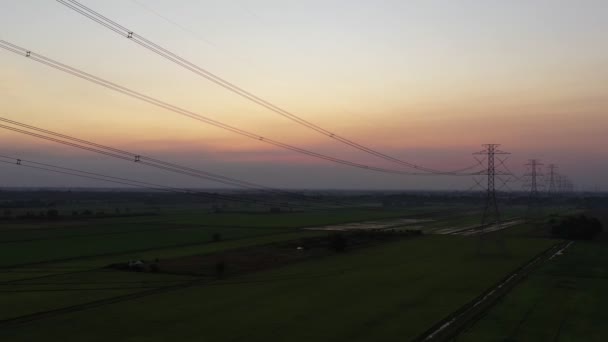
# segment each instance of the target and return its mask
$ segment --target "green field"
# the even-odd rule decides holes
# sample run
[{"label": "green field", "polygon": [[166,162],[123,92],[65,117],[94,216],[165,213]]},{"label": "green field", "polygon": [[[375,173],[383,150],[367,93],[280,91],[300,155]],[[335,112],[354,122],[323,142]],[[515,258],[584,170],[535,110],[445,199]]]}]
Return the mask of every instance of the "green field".
[{"label": "green field", "polygon": [[214,233],[219,233],[224,240],[238,239],[247,237],[294,232],[296,227],[302,227],[327,224],[396,217],[415,214],[430,209],[414,209],[393,211],[365,210],[348,210],[332,212],[291,213],[277,214],[200,214],[190,213],[137,218],[101,218],[85,221],[30,224],[21,227],[19,223],[10,223],[2,228],[0,240],[3,256],[0,260],[0,267],[5,267],[32,263],[111,254],[118,254],[135,251],[209,242]]},{"label": "green field", "polygon": [[3,307],[12,309],[0,311],[0,320],[59,308],[141,291],[150,288],[174,285],[191,279],[189,277],[161,274],[146,274],[127,272],[121,272],[109,270],[95,270],[91,271],[63,274],[47,277],[0,284],[0,302]]},{"label": "green field", "polygon": [[608,305],[608,245],[604,242],[576,242],[561,255],[555,258],[517,287],[475,325],[459,337],[458,341],[608,341],[608,327],[604,322]]},{"label": "green field", "polygon": [[[0,308],[11,308],[18,305],[17,309],[0,310],[0,319],[4,319],[139,291],[146,288],[167,285],[160,281],[150,282],[144,278],[159,278],[160,275],[143,275],[141,280],[134,274],[99,269],[110,264],[135,259],[163,259],[216,252],[224,250],[328,234],[324,232],[302,231],[295,227],[384,218],[416,214],[428,208],[402,210],[346,210],[329,213],[239,214],[214,214],[177,211],[156,216],[82,219],[71,221],[32,222],[8,221],[0,229],[0,247],[2,251],[0,262]],[[188,278],[167,275],[169,281],[174,283]],[[134,284],[115,286],[126,278],[133,278]],[[211,242],[213,233],[221,233],[221,242]],[[62,286],[66,281],[70,283],[68,287]],[[96,283],[102,286],[89,286]]]},{"label": "green field", "polygon": [[[396,336],[416,336],[436,322],[474,297],[552,243],[548,240],[520,239],[507,241],[512,251],[508,256],[481,257],[475,253],[476,240],[457,236],[427,236],[359,250],[333,257],[309,261],[270,271],[205,284],[78,312],[47,318],[22,325],[6,326],[1,329],[0,338],[13,341],[31,341],[49,336],[66,341],[104,341],[115,339],[126,341],[164,341],[170,339],[185,341],[218,341],[239,340],[256,341],[279,340],[302,341],[318,340],[347,341],[391,341]],[[142,322],[164,322],[164,324],[132,324],[130,317]]]},{"label": "green field", "polygon": [[[507,275],[556,242],[534,233],[534,225],[523,224],[495,233],[505,237],[509,253],[501,255],[498,245],[488,242],[482,255],[477,254],[479,238],[449,235],[428,235],[399,239],[341,253],[312,258],[263,271],[233,275],[221,280],[209,275],[200,277],[162,273],[140,273],[115,270],[105,266],[134,259],[160,260],[218,253],[230,250],[325,236],[331,233],[300,228],[355,222],[417,218],[425,220],[405,225],[402,229],[421,229],[426,235],[447,228],[466,228],[480,224],[480,209],[465,205],[415,207],[406,209],[349,209],[329,211],[281,213],[213,213],[177,208],[146,216],[73,218],[53,221],[6,220],[0,228],[0,325],[0,341],[30,341],[52,336],[51,340],[72,341],[165,341],[171,339],[182,341],[262,341],[273,340],[296,341],[326,340],[337,341],[393,341],[395,336],[414,338],[497,283]],[[524,207],[515,206],[504,209],[504,219],[521,217]],[[14,319],[22,320],[34,317],[32,321],[9,323]],[[213,234],[221,234],[221,241],[214,241]]]}]

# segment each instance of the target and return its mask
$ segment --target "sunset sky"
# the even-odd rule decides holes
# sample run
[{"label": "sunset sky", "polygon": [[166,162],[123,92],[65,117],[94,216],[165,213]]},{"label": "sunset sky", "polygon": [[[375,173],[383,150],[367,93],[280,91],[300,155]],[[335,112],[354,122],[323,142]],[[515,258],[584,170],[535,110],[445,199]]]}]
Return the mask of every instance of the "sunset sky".
[{"label": "sunset sky", "polygon": [[[333,132],[396,157],[433,168],[456,169],[474,164],[472,153],[482,149],[483,143],[500,143],[503,149],[512,153],[507,165],[519,175],[525,172],[524,162],[536,157],[546,164],[554,163],[583,190],[608,187],[608,44],[608,0],[474,1],[285,1],[224,0],[220,1],[170,0],[81,0],[86,5],[173,52],[267,100]],[[0,116],[108,145],[271,186],[291,188],[420,189],[465,189],[474,184],[470,177],[396,176],[356,169],[306,157],[230,133],[94,85],[0,49]],[[355,150],[283,118],[173,64],[52,0],[0,0],[0,38],[77,68],[205,116],[283,142],[360,163],[395,168],[399,166]],[[178,186],[215,186],[205,182],[155,171],[0,129],[0,154]],[[107,186],[111,185],[0,165],[0,186]],[[520,191],[521,185],[513,182],[512,188]]]}]

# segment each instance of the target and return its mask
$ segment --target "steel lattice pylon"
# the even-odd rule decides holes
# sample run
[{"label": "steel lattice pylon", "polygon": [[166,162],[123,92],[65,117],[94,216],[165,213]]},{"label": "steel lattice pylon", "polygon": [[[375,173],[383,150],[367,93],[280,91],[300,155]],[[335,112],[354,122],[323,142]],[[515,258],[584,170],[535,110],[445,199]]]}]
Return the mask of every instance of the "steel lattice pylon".
[{"label": "steel lattice pylon", "polygon": [[529,169],[529,172],[525,175],[528,179],[525,185],[529,187],[529,200],[527,214],[528,219],[532,219],[540,208],[539,207],[539,201],[540,199],[538,185],[539,184],[538,179],[544,175],[538,170],[543,164],[537,159],[530,159],[526,165]]},{"label": "steel lattice pylon", "polygon": [[548,165],[549,173],[549,178],[548,191],[550,194],[554,194],[558,192],[558,188],[557,175],[556,171],[557,167],[555,164],[550,164]]},{"label": "steel lattice pylon", "polygon": [[[482,229],[491,224],[498,224],[500,221],[500,215],[496,193],[496,177],[503,175],[510,175],[510,173],[499,171],[496,168],[496,163],[497,155],[506,155],[510,153],[497,149],[501,144],[484,144],[485,149],[481,151],[474,153],[476,155],[485,155],[487,160],[487,166],[486,170],[476,173],[479,175],[487,175],[487,182],[484,211],[482,218]],[[498,160],[501,164],[504,161]]]}]

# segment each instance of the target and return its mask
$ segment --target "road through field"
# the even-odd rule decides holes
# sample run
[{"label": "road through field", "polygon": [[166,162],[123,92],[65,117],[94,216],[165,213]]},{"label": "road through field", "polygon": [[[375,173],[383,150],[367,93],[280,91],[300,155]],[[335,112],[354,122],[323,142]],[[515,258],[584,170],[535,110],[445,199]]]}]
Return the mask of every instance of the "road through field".
[{"label": "road through field", "polygon": [[570,246],[572,242],[561,242],[550,247],[535,257],[529,262],[517,270],[510,274],[493,287],[441,321],[416,339],[414,341],[443,341],[454,337],[461,331],[472,324],[483,315],[483,313],[490,309],[495,302],[505,295],[532,272],[545,263],[557,256],[562,254],[564,250]]}]

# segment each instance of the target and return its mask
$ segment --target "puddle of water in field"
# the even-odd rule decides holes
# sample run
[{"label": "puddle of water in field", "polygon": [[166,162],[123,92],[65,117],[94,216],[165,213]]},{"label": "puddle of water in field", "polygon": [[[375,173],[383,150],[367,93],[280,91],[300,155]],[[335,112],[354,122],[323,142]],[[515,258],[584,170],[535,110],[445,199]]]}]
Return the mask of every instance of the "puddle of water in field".
[{"label": "puddle of water in field", "polygon": [[482,230],[473,230],[465,231],[461,233],[454,233],[457,235],[469,236],[473,235],[477,235],[483,233],[487,233],[502,230],[513,226],[521,223],[523,221],[517,220],[513,221],[505,222],[487,227]]},{"label": "puddle of water in field", "polygon": [[350,223],[329,225],[316,227],[306,228],[305,229],[313,230],[336,231],[368,230],[377,230],[401,227],[404,226],[409,229],[419,229],[423,226],[418,225],[414,226],[409,225],[420,223],[434,221],[430,219],[409,219],[402,219],[369,221]]},{"label": "puddle of water in field", "polygon": [[449,227],[438,229],[432,231],[433,234],[454,235],[459,235],[466,236],[477,235],[481,233],[485,233],[497,231],[508,228],[521,223],[521,220],[516,220],[512,221],[504,222],[487,227],[482,230],[474,228],[479,228],[479,225],[474,225],[458,227]]},{"label": "puddle of water in field", "polygon": [[432,231],[433,234],[442,234],[444,235],[457,233],[457,232],[465,230],[472,229],[478,226],[479,225],[471,225],[469,226],[455,227],[451,227],[443,228],[435,230]]}]

